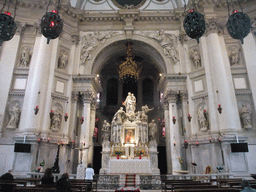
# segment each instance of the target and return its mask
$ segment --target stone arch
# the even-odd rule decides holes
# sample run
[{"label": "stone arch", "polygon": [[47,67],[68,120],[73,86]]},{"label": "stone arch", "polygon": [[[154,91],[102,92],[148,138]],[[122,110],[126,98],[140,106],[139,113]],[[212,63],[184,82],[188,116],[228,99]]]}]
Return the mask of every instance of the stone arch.
[{"label": "stone arch", "polygon": [[159,43],[152,39],[139,35],[133,35],[132,39],[127,39],[126,35],[122,34],[114,37],[109,38],[102,46],[98,46],[94,51],[92,54],[91,59],[87,61],[86,65],[84,67],[84,73],[87,74],[97,74],[103,67],[105,63],[105,61],[113,57],[115,48],[118,44],[118,42],[123,41],[130,40],[138,42],[144,50],[139,50],[141,54],[144,54],[144,56],[151,60],[151,61],[159,71],[161,73],[173,73],[173,67],[174,63],[168,58],[164,55],[163,49]]}]

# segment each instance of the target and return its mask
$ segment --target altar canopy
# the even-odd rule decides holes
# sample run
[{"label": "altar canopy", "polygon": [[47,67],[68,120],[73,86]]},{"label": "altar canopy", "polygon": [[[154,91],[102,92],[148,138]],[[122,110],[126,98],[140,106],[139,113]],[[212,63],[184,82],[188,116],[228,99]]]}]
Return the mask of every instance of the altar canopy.
[{"label": "altar canopy", "polygon": [[141,111],[135,112],[136,106],[136,98],[133,94],[129,92],[124,102],[125,109],[122,107],[116,112],[112,119],[111,124],[104,120],[103,128],[102,159],[102,167],[100,173],[159,173],[157,156],[157,152],[156,131],[157,131],[156,124],[154,120],[148,125],[148,118],[147,113],[152,110],[146,105],[141,107]]}]

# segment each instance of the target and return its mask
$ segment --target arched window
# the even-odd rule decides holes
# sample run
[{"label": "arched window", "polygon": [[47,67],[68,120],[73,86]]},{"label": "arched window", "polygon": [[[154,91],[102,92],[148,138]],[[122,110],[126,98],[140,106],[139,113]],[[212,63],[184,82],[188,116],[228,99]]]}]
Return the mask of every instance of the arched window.
[{"label": "arched window", "polygon": [[152,80],[148,78],[147,78],[143,80],[142,85],[142,99],[143,105],[147,105],[145,104],[152,106],[154,105],[154,84]]},{"label": "arched window", "polygon": [[117,105],[118,99],[118,80],[115,78],[111,78],[113,79],[109,79],[107,83],[107,105]]}]

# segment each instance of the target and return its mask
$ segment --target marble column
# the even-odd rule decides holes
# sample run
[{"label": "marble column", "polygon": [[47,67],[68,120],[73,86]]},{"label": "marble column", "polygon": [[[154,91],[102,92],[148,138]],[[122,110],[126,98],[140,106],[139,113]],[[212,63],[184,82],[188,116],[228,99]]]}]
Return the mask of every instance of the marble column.
[{"label": "marble column", "polygon": [[[48,45],[46,38],[41,35],[36,37],[36,39],[30,65],[30,69],[28,77],[27,85],[25,93],[23,108],[21,115],[20,124],[20,132],[23,132],[24,135],[34,135],[34,133],[40,131],[40,127],[45,123],[44,114],[50,111],[45,111],[45,103],[47,98],[48,84],[49,80],[52,61],[54,54],[54,52],[52,56],[52,48],[56,45],[55,42],[59,40],[52,40]],[[39,107],[39,111],[36,116],[34,110],[37,104]],[[40,96],[40,100],[38,102],[38,94],[39,90],[41,92]],[[48,115],[49,118],[49,112]]]},{"label": "marble column", "polygon": [[256,84],[255,78],[256,74],[256,67],[255,63],[256,59],[256,40],[253,34],[251,33],[249,33],[247,37],[244,39],[243,50],[245,61],[247,69],[248,78],[249,80],[253,98],[255,110],[256,110],[256,88],[255,90]]},{"label": "marble column", "polygon": [[95,122],[96,108],[96,103],[97,102],[91,104],[91,110],[90,121],[91,123],[89,133],[89,144],[91,147],[89,148],[88,159],[88,163],[94,164],[93,163],[94,150],[93,135],[95,126]]},{"label": "marble column", "polygon": [[166,151],[167,168],[167,173],[170,174],[171,174],[172,166],[170,161],[171,157],[170,139],[170,128],[169,123],[170,125],[169,120],[169,106],[168,101],[164,98],[163,100],[162,107],[164,110],[165,129],[165,135]]},{"label": "marble column", "polygon": [[3,122],[5,112],[7,104],[9,92],[9,90],[11,87],[13,72],[17,58],[20,40],[20,35],[14,35],[14,37],[9,41],[3,42],[1,49],[0,66],[0,107],[1,105],[0,112],[0,137],[2,136]]},{"label": "marble column", "polygon": [[[214,89],[210,90],[209,94],[215,95],[216,102],[212,109],[210,109],[210,114],[212,110],[217,111],[218,105],[221,104],[222,110],[222,114],[217,113],[218,115],[220,130],[222,132],[234,132],[241,130],[239,114],[236,99],[231,72],[228,55],[225,46],[224,36],[218,36],[217,32],[214,27],[214,30],[210,30],[207,35],[206,40],[208,55],[208,61],[204,62],[205,66],[209,65],[210,71],[205,72],[212,74],[211,79],[207,79],[207,85],[212,83],[214,85]],[[212,25],[218,25],[214,22],[211,22]],[[213,101],[208,102],[212,103]]]},{"label": "marble column", "polygon": [[[171,160],[172,170],[172,174],[177,174],[177,171],[181,171],[181,166],[179,162],[180,154],[181,143],[180,142],[179,119],[177,111],[177,103],[176,105],[177,99],[177,91],[171,90],[169,90],[166,96],[169,104],[169,138],[170,142],[169,145],[171,153]],[[174,116],[176,120],[175,125],[173,121],[173,120]]]}]

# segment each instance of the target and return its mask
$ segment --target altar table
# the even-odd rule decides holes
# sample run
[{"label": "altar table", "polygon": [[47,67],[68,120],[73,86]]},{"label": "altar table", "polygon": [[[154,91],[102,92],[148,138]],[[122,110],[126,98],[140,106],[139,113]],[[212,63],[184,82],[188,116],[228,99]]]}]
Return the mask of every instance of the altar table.
[{"label": "altar table", "polygon": [[114,191],[116,192],[130,192],[128,191],[136,192],[140,192],[140,189],[138,188],[119,188]]}]

